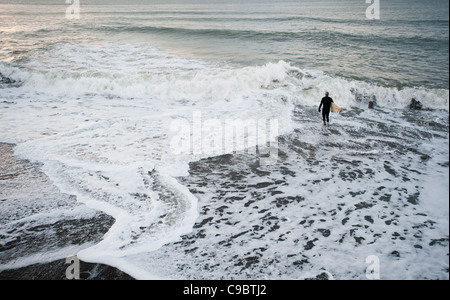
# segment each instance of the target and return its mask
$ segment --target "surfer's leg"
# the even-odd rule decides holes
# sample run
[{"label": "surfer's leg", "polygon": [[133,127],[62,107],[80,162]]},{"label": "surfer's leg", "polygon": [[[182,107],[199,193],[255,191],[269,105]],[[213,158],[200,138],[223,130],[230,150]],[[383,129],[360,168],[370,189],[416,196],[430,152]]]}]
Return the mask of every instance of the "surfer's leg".
[{"label": "surfer's leg", "polygon": [[322,111],[323,120],[324,126],[326,123],[326,114],[325,110]]},{"label": "surfer's leg", "polygon": [[323,121],[325,125],[325,122],[328,122],[329,124],[329,117],[330,111],[323,110]]}]

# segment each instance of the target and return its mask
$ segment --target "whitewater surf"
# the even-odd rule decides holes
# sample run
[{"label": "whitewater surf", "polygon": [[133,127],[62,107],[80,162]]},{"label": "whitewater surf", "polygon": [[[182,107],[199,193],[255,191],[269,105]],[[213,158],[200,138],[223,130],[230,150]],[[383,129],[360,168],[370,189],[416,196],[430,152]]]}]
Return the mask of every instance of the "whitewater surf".
[{"label": "whitewater surf", "polygon": [[[448,230],[449,110],[448,71],[448,50],[448,20],[435,11],[419,10],[430,19],[388,18],[385,23],[367,23],[364,11],[352,6],[352,15],[335,3],[334,16],[311,17],[308,12],[323,11],[318,3],[307,1],[301,7],[291,3],[274,12],[271,2],[255,8],[248,3],[218,8],[219,4],[135,6],[87,5],[81,12],[83,17],[68,26],[58,4],[43,7],[6,4],[2,8],[0,67],[0,142],[14,144],[14,157],[3,162],[1,175],[0,272],[75,256],[84,261],[111,265],[139,279],[368,279],[367,266],[379,261],[379,277],[385,279],[448,279]],[[323,129],[317,108],[326,90],[343,111],[332,115],[331,126]],[[411,99],[419,100],[423,109],[410,109]],[[9,25],[22,20],[25,27]],[[30,15],[36,22],[25,22]]]}]

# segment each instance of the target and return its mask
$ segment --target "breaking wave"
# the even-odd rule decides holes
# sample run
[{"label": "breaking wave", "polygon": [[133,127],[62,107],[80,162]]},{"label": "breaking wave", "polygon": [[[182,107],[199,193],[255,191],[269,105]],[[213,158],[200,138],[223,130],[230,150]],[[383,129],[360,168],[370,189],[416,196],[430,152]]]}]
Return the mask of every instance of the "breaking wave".
[{"label": "breaking wave", "polygon": [[13,81],[19,91],[31,94],[36,93],[62,97],[80,97],[88,95],[102,96],[107,99],[112,97],[149,99],[201,101],[208,100],[217,103],[234,99],[244,99],[268,94],[277,95],[278,99],[304,105],[316,105],[325,90],[329,90],[335,100],[344,107],[356,105],[360,102],[374,101],[382,107],[402,108],[408,106],[412,98],[420,101],[428,108],[449,110],[449,90],[405,87],[401,89],[381,86],[368,82],[346,79],[319,71],[303,69],[284,61],[275,62],[260,66],[239,67],[222,63],[212,63],[198,60],[186,59],[160,51],[146,45],[122,45],[106,44],[98,47],[87,45],[64,44],[49,52],[38,52],[27,64],[19,66],[3,63],[0,66],[2,74],[2,87]]}]

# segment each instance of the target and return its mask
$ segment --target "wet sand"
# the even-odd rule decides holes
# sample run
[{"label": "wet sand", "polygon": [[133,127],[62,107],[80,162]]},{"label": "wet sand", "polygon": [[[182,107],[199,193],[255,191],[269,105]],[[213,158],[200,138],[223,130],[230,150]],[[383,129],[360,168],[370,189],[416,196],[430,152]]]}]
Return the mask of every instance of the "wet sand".
[{"label": "wet sand", "polygon": [[[340,120],[328,127],[318,127],[314,109],[301,107],[294,112],[294,118],[299,124],[298,129],[279,138],[279,160],[275,165],[259,166],[254,155],[242,153],[225,155],[203,159],[190,164],[189,176],[176,179],[199,199],[199,216],[190,233],[182,236],[179,241],[166,244],[158,250],[146,253],[145,262],[148,268],[164,278],[199,280],[197,279],[331,279],[367,279],[367,258],[377,256],[381,264],[381,279],[448,279],[448,219],[440,218],[436,207],[430,210],[424,204],[435,199],[427,195],[426,185],[448,169],[448,156],[435,154],[424,147],[426,141],[440,139],[444,145],[448,135],[448,119],[430,122],[433,112],[398,111],[389,113],[395,116],[385,120],[355,107],[340,114]],[[40,232],[56,232],[56,238],[41,236],[51,244],[63,243],[81,245],[98,242],[113,223],[112,218],[98,212],[80,220],[78,214],[49,225],[39,232],[31,222],[23,232],[10,226],[10,231],[0,245],[0,267],[7,260],[14,260],[10,250],[28,256],[26,244],[39,245]],[[28,189],[40,195],[29,195],[37,198],[52,187],[37,165],[15,161],[10,154],[12,146],[3,146],[1,161],[0,179],[2,214],[4,205],[17,197],[31,184],[38,185]],[[0,279],[64,279],[67,266],[60,258],[49,263],[0,272]],[[82,277],[88,279],[125,279],[124,274],[107,266],[83,264],[81,268]],[[76,199],[70,199],[69,195],[59,194],[62,204],[72,208]],[[20,171],[13,171],[16,166],[22,166]],[[14,219],[13,213],[5,216]],[[350,121],[358,117],[358,123]],[[16,206],[25,209],[28,205]],[[389,114],[380,110],[378,114]]]}]

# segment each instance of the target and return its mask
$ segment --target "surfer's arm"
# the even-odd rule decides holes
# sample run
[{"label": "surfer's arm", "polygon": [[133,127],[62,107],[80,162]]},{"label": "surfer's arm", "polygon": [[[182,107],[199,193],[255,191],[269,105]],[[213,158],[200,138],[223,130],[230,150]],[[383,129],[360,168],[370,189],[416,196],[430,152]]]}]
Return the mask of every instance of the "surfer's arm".
[{"label": "surfer's arm", "polygon": [[319,106],[319,113],[321,110],[321,108],[323,104],[323,98]]}]

